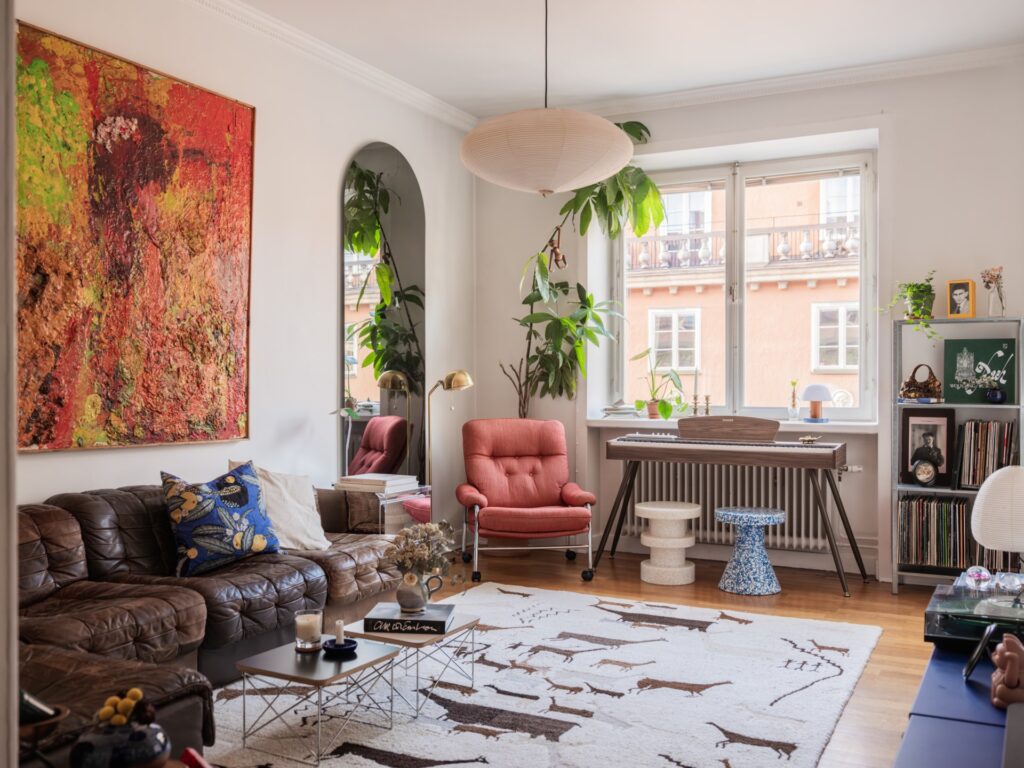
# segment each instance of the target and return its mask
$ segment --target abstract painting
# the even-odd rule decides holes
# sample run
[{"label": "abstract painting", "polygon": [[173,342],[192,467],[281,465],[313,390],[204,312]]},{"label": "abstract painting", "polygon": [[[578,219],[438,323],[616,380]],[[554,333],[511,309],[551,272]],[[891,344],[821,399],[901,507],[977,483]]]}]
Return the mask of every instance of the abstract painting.
[{"label": "abstract painting", "polygon": [[248,436],[248,356],[254,108],[42,30],[21,23],[17,49],[17,118],[18,446],[25,450],[57,450],[239,439]]}]

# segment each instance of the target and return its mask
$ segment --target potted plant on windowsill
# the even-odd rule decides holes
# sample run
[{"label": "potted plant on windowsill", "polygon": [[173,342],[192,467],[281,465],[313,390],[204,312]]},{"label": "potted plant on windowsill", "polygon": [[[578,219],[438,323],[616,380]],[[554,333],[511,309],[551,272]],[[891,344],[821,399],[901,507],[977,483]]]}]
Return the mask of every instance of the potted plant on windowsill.
[{"label": "potted plant on windowsill", "polygon": [[670,369],[663,373],[657,371],[654,364],[654,356],[650,347],[632,357],[633,361],[640,360],[646,357],[648,361],[648,372],[643,379],[648,391],[648,399],[637,399],[635,404],[637,411],[643,412],[645,408],[649,419],[661,418],[667,421],[675,412],[684,413],[688,407],[684,400],[681,380],[676,370]]}]

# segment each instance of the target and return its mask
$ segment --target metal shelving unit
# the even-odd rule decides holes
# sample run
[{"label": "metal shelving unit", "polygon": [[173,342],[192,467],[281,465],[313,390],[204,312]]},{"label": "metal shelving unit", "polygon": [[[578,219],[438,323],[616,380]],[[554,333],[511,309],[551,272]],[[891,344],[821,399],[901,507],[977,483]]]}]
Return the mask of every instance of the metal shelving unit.
[{"label": "metal shelving unit", "polygon": [[[941,326],[944,338],[960,338],[946,335],[953,326],[970,327],[987,329],[991,326],[1004,326],[1008,330],[1004,333],[993,332],[984,336],[974,336],[970,338],[989,338],[1012,337],[1016,339],[1016,403],[994,404],[967,404],[945,403],[933,404],[893,403],[891,429],[891,471],[892,592],[897,594],[902,576],[924,577],[942,581],[949,581],[957,576],[961,570],[934,566],[903,564],[899,563],[899,500],[902,495],[932,495],[966,498],[970,507],[978,493],[977,489],[955,489],[918,486],[900,482],[901,415],[904,408],[925,409],[952,409],[957,411],[957,422],[961,420],[961,412],[966,411],[967,418],[1015,416],[1017,424],[1015,455],[1019,464],[1021,441],[1020,430],[1024,413],[1024,398],[1021,391],[1024,384],[1024,317],[985,317],[969,319],[934,318],[928,322],[934,326]],[[904,370],[903,359],[904,333],[914,324],[905,320],[896,320],[893,327],[892,396],[895,400],[901,383],[910,370]]]}]

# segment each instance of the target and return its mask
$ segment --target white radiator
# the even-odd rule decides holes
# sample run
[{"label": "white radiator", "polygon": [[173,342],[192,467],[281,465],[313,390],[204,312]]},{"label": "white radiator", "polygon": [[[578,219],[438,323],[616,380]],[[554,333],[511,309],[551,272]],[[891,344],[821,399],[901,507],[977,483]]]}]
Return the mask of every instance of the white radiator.
[{"label": "white radiator", "polygon": [[[766,529],[767,547],[805,552],[828,552],[828,543],[814,501],[813,490],[805,469],[689,464],[647,461],[641,463],[637,476],[634,497],[630,504],[623,530],[624,535],[639,536],[646,526],[645,520],[635,517],[634,503],[638,501],[671,500],[695,503],[702,507],[701,517],[694,521],[697,542],[714,544],[733,544],[733,526],[715,523],[714,512],[718,506],[760,506],[784,509],[787,513],[786,523],[780,526],[771,526]],[[833,521],[832,502],[826,492],[826,507]]]}]

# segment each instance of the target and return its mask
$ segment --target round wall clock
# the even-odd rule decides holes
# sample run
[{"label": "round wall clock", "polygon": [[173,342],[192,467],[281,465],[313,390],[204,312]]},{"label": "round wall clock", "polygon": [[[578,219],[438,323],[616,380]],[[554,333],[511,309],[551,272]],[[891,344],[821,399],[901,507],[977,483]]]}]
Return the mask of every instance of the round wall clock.
[{"label": "round wall clock", "polygon": [[937,470],[934,464],[930,461],[921,459],[915,462],[912,467],[912,473],[915,480],[919,485],[926,486],[930,486],[935,483],[937,476]]}]

